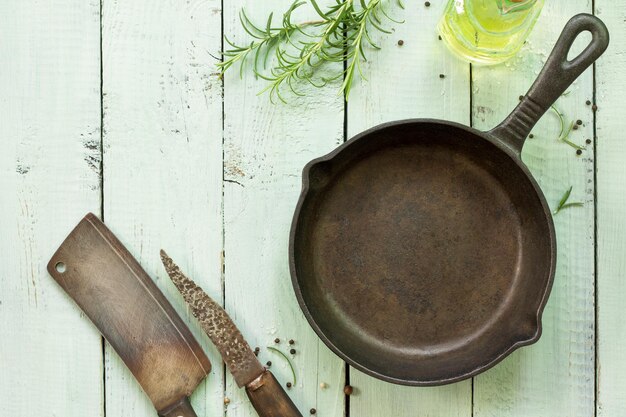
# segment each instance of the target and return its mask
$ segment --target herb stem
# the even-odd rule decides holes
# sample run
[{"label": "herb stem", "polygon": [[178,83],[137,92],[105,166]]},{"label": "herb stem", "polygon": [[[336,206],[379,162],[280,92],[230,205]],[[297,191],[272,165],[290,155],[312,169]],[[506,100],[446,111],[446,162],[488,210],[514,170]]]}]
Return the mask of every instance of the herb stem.
[{"label": "herb stem", "polygon": [[[330,81],[343,77],[340,89],[347,99],[357,71],[364,78],[361,66],[361,62],[366,60],[364,50],[368,45],[375,49],[380,49],[373,41],[369,33],[372,28],[385,33],[392,33],[382,26],[382,16],[395,24],[403,21],[394,20],[385,10],[382,4],[393,0],[336,0],[323,11],[317,0],[295,0],[283,15],[281,27],[273,27],[271,13],[264,26],[258,26],[251,22],[242,9],[240,19],[243,28],[253,39],[248,45],[238,46],[225,37],[226,42],[231,48],[223,52],[223,61],[217,64],[221,76],[237,62],[240,66],[240,75],[243,75],[243,66],[250,56],[254,56],[253,72],[270,83],[259,94],[269,91],[270,99],[277,97],[285,103],[282,93],[284,86],[298,96],[304,95],[297,89],[296,82],[305,81],[316,87],[322,87]],[[310,4],[321,19],[310,20],[299,23],[292,23],[291,19],[293,11],[305,4]],[[330,76],[316,75],[316,70],[326,63],[338,63],[347,61],[345,67]],[[277,59],[274,67],[267,73],[263,71],[270,55]],[[404,8],[400,0],[395,0],[399,7]],[[313,26],[317,31],[304,30]],[[262,56],[263,68],[258,67]]]},{"label": "herb stem", "polygon": [[566,191],[559,202],[558,206],[557,207],[553,212],[554,215],[558,214],[558,213],[564,209],[571,207],[579,207],[583,206],[583,202],[574,202],[568,203],[569,198],[571,194],[573,187],[574,186],[570,186],[568,190],[566,190]]},{"label": "herb stem", "polygon": [[295,387],[296,383],[296,376],[295,369],[293,365],[287,355],[286,355],[280,350],[276,348],[269,346],[266,348],[271,351],[275,352],[282,356],[287,362],[291,370],[293,378],[293,384]]}]

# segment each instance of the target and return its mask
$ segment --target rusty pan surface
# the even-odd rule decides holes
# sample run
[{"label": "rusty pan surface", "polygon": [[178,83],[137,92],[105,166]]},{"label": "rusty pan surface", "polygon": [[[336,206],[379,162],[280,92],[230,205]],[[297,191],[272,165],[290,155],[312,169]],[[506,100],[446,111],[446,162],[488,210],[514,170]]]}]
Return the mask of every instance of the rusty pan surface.
[{"label": "rusty pan surface", "polygon": [[[325,343],[350,364],[371,375],[390,382],[409,385],[439,385],[464,379],[491,367],[516,348],[537,341],[541,332],[541,315],[551,289],[556,261],[556,239],[550,211],[542,192],[519,156],[525,139],[538,119],[578,76],[601,55],[608,45],[608,33],[601,20],[586,14],[574,16],[566,26],[542,72],[525,97],[505,121],[490,132],[483,132],[452,122],[423,119],[407,120],[383,124],[360,134],[327,155],[312,161],[304,168],[302,193],[296,209],[290,237],[290,267],[296,296],[310,324]],[[593,33],[589,46],[571,62],[565,58],[575,38],[584,30]]]}]

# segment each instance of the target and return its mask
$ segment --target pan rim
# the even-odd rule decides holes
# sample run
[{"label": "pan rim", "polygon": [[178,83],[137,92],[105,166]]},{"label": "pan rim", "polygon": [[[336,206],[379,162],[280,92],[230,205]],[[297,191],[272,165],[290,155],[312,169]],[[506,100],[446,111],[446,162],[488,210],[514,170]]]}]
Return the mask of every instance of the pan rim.
[{"label": "pan rim", "polygon": [[[532,344],[538,341],[542,333],[542,315],[550,295],[555,275],[556,265],[556,235],[552,215],[544,195],[541,189],[527,166],[523,163],[520,153],[489,132],[483,132],[457,122],[428,118],[412,118],[383,123],[368,129],[354,136],[328,153],[312,160],[306,164],[302,171],[302,186],[292,220],[289,236],[289,266],[292,284],[298,303],[309,324],[318,336],[331,350],[348,364],[369,375],[384,381],[407,386],[435,386],[449,384],[467,379],[483,372],[493,367],[518,348]],[[524,174],[529,181],[542,206],[548,229],[548,239],[550,247],[548,278],[536,314],[536,330],[531,337],[516,341],[503,351],[493,358],[487,358],[483,364],[468,372],[447,378],[428,380],[406,379],[384,374],[378,371],[370,369],[354,360],[337,347],[319,326],[304,299],[298,278],[294,250],[299,221],[304,202],[309,192],[309,171],[312,166],[318,163],[329,161],[359,140],[370,135],[392,127],[411,124],[416,125],[433,124],[443,128],[454,128],[462,130],[489,142],[508,156]]]}]

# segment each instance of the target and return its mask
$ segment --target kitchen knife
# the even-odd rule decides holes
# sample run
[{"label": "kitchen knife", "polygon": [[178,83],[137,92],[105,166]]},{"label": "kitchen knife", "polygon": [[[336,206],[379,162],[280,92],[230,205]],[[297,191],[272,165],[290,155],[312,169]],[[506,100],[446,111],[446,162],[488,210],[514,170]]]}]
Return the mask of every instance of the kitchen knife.
[{"label": "kitchen knife", "polygon": [[264,368],[232,320],[221,306],[214,301],[192,280],[184,275],[179,268],[162,249],[161,258],[168,274],[192,310],[193,315],[199,320],[201,326],[217,348],[239,387],[245,387],[247,395],[260,417],[303,417],[271,372]]},{"label": "kitchen knife", "polygon": [[87,315],[122,359],[141,385],[161,417],[197,417],[188,400],[189,396],[210,371],[211,363],[184,323],[144,270],[107,227],[95,215],[88,213],[65,240],[53,256],[48,265],[48,271]]}]

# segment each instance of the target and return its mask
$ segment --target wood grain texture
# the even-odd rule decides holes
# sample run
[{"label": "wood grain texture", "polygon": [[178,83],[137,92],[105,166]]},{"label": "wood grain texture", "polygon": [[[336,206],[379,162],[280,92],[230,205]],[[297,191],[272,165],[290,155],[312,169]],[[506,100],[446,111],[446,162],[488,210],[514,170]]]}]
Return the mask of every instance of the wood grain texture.
[{"label": "wood grain texture", "polygon": [[[386,26],[393,28],[393,34],[378,36],[377,41],[383,50],[370,52],[363,68],[368,80],[359,82],[355,87],[348,103],[348,138],[365,129],[390,120],[419,117],[448,119],[462,123],[469,123],[470,108],[469,81],[469,65],[453,57],[438,38],[435,28],[446,2],[435,2],[428,8],[421,2],[406,2],[406,10],[402,11],[394,7],[393,15],[405,20],[404,24],[391,23]],[[444,387],[428,388],[403,387],[379,381],[351,368],[350,381],[356,390],[350,399],[350,412],[352,416],[370,417],[392,415],[399,417],[416,415],[432,417],[471,416],[471,381],[466,381]],[[398,45],[399,40],[403,40],[403,46]],[[388,65],[392,61],[399,65]]]},{"label": "wood grain texture", "polygon": [[[336,92],[339,85],[334,83],[321,89],[303,86],[306,97],[291,97],[289,104],[271,104],[267,95],[256,95],[266,84],[247,69],[240,80],[237,67],[225,77],[224,186],[225,250],[225,308],[250,344],[261,348],[259,356],[261,362],[272,361],[271,371],[283,385],[293,378],[284,358],[265,348],[272,345],[288,355],[287,340],[294,339],[297,353],[290,358],[296,369],[297,383],[287,393],[304,415],[311,408],[316,408],[318,415],[337,417],[344,415],[343,396],[343,362],[328,352],[307,323],[298,305],[292,288],[288,267],[288,239],[291,220],[301,186],[301,171],[306,162],[331,150],[343,140],[343,102]],[[249,41],[239,22],[238,12],[244,6],[249,17],[263,26],[270,12],[274,11],[277,20],[289,6],[292,0],[280,0],[257,2],[239,0],[225,2],[224,19],[224,34],[235,42],[244,43]],[[257,416],[245,395],[228,375],[226,391],[231,401],[226,412],[230,416]],[[294,21],[310,20],[316,14],[310,6],[304,6],[294,17]],[[325,390],[318,386],[323,382],[329,386]],[[279,344],[274,343],[275,338],[281,339]]]},{"label": "wood grain texture", "polygon": [[99,170],[100,108],[99,76],[99,1],[69,1],[62,4],[30,1],[5,1],[0,4],[0,53],[2,61],[0,85],[0,279],[0,400],[3,416],[103,416],[102,352],[100,335],[47,272],[45,266],[56,248],[88,210],[98,210],[100,205]]},{"label": "wood grain texture", "polygon": [[[570,202],[583,202],[585,206],[566,209],[554,217],[557,236],[557,270],[552,292],[543,316],[543,335],[537,344],[519,350],[493,369],[475,378],[474,393],[474,417],[536,416],[557,417],[592,416],[594,407],[594,164],[593,146],[585,144],[585,140],[593,136],[593,112],[584,102],[593,96],[593,76],[591,68],[585,72],[556,104],[568,123],[579,119],[584,123],[569,136],[572,141],[585,146],[582,155],[577,156],[574,148],[558,141],[560,126],[558,119],[552,111],[546,114],[533,131],[534,138],[526,141],[522,156],[540,185],[553,210],[567,189],[573,186]],[[525,94],[548,55],[567,20],[578,12],[591,12],[591,3],[585,0],[563,2],[547,2],[528,44],[516,58],[498,67],[473,67],[473,124],[480,129],[488,129],[499,123],[518,102],[518,96]],[[580,51],[584,42],[574,44],[574,50]]]},{"label": "wood grain texture", "polygon": [[[197,324],[187,312],[182,298],[165,273],[159,257],[159,250],[163,248],[215,299],[222,300],[221,264],[222,242],[222,108],[221,83],[214,75],[214,60],[209,54],[219,50],[221,43],[221,8],[218,0],[168,1],[156,3],[146,1],[122,2],[104,0],[103,5],[103,37],[104,151],[104,220],[149,274],[189,325],[211,359],[213,368],[205,383],[201,384],[190,400],[199,415],[219,416],[223,405],[223,369],[219,356]],[[105,370],[107,416],[154,416],[155,412],[147,398],[118,357],[107,347]]]},{"label": "wood grain texture", "polygon": [[623,5],[604,0],[595,0],[596,15],[604,20],[611,34],[611,44],[605,55],[597,64],[596,81],[596,101],[598,108],[596,115],[597,136],[596,145],[597,167],[597,330],[597,417],[621,416],[626,414],[626,383],[624,377],[626,373],[626,325],[623,315],[626,292],[626,167],[624,160],[626,153],[626,141],[623,133],[626,128],[623,112],[626,89],[626,10]]}]

